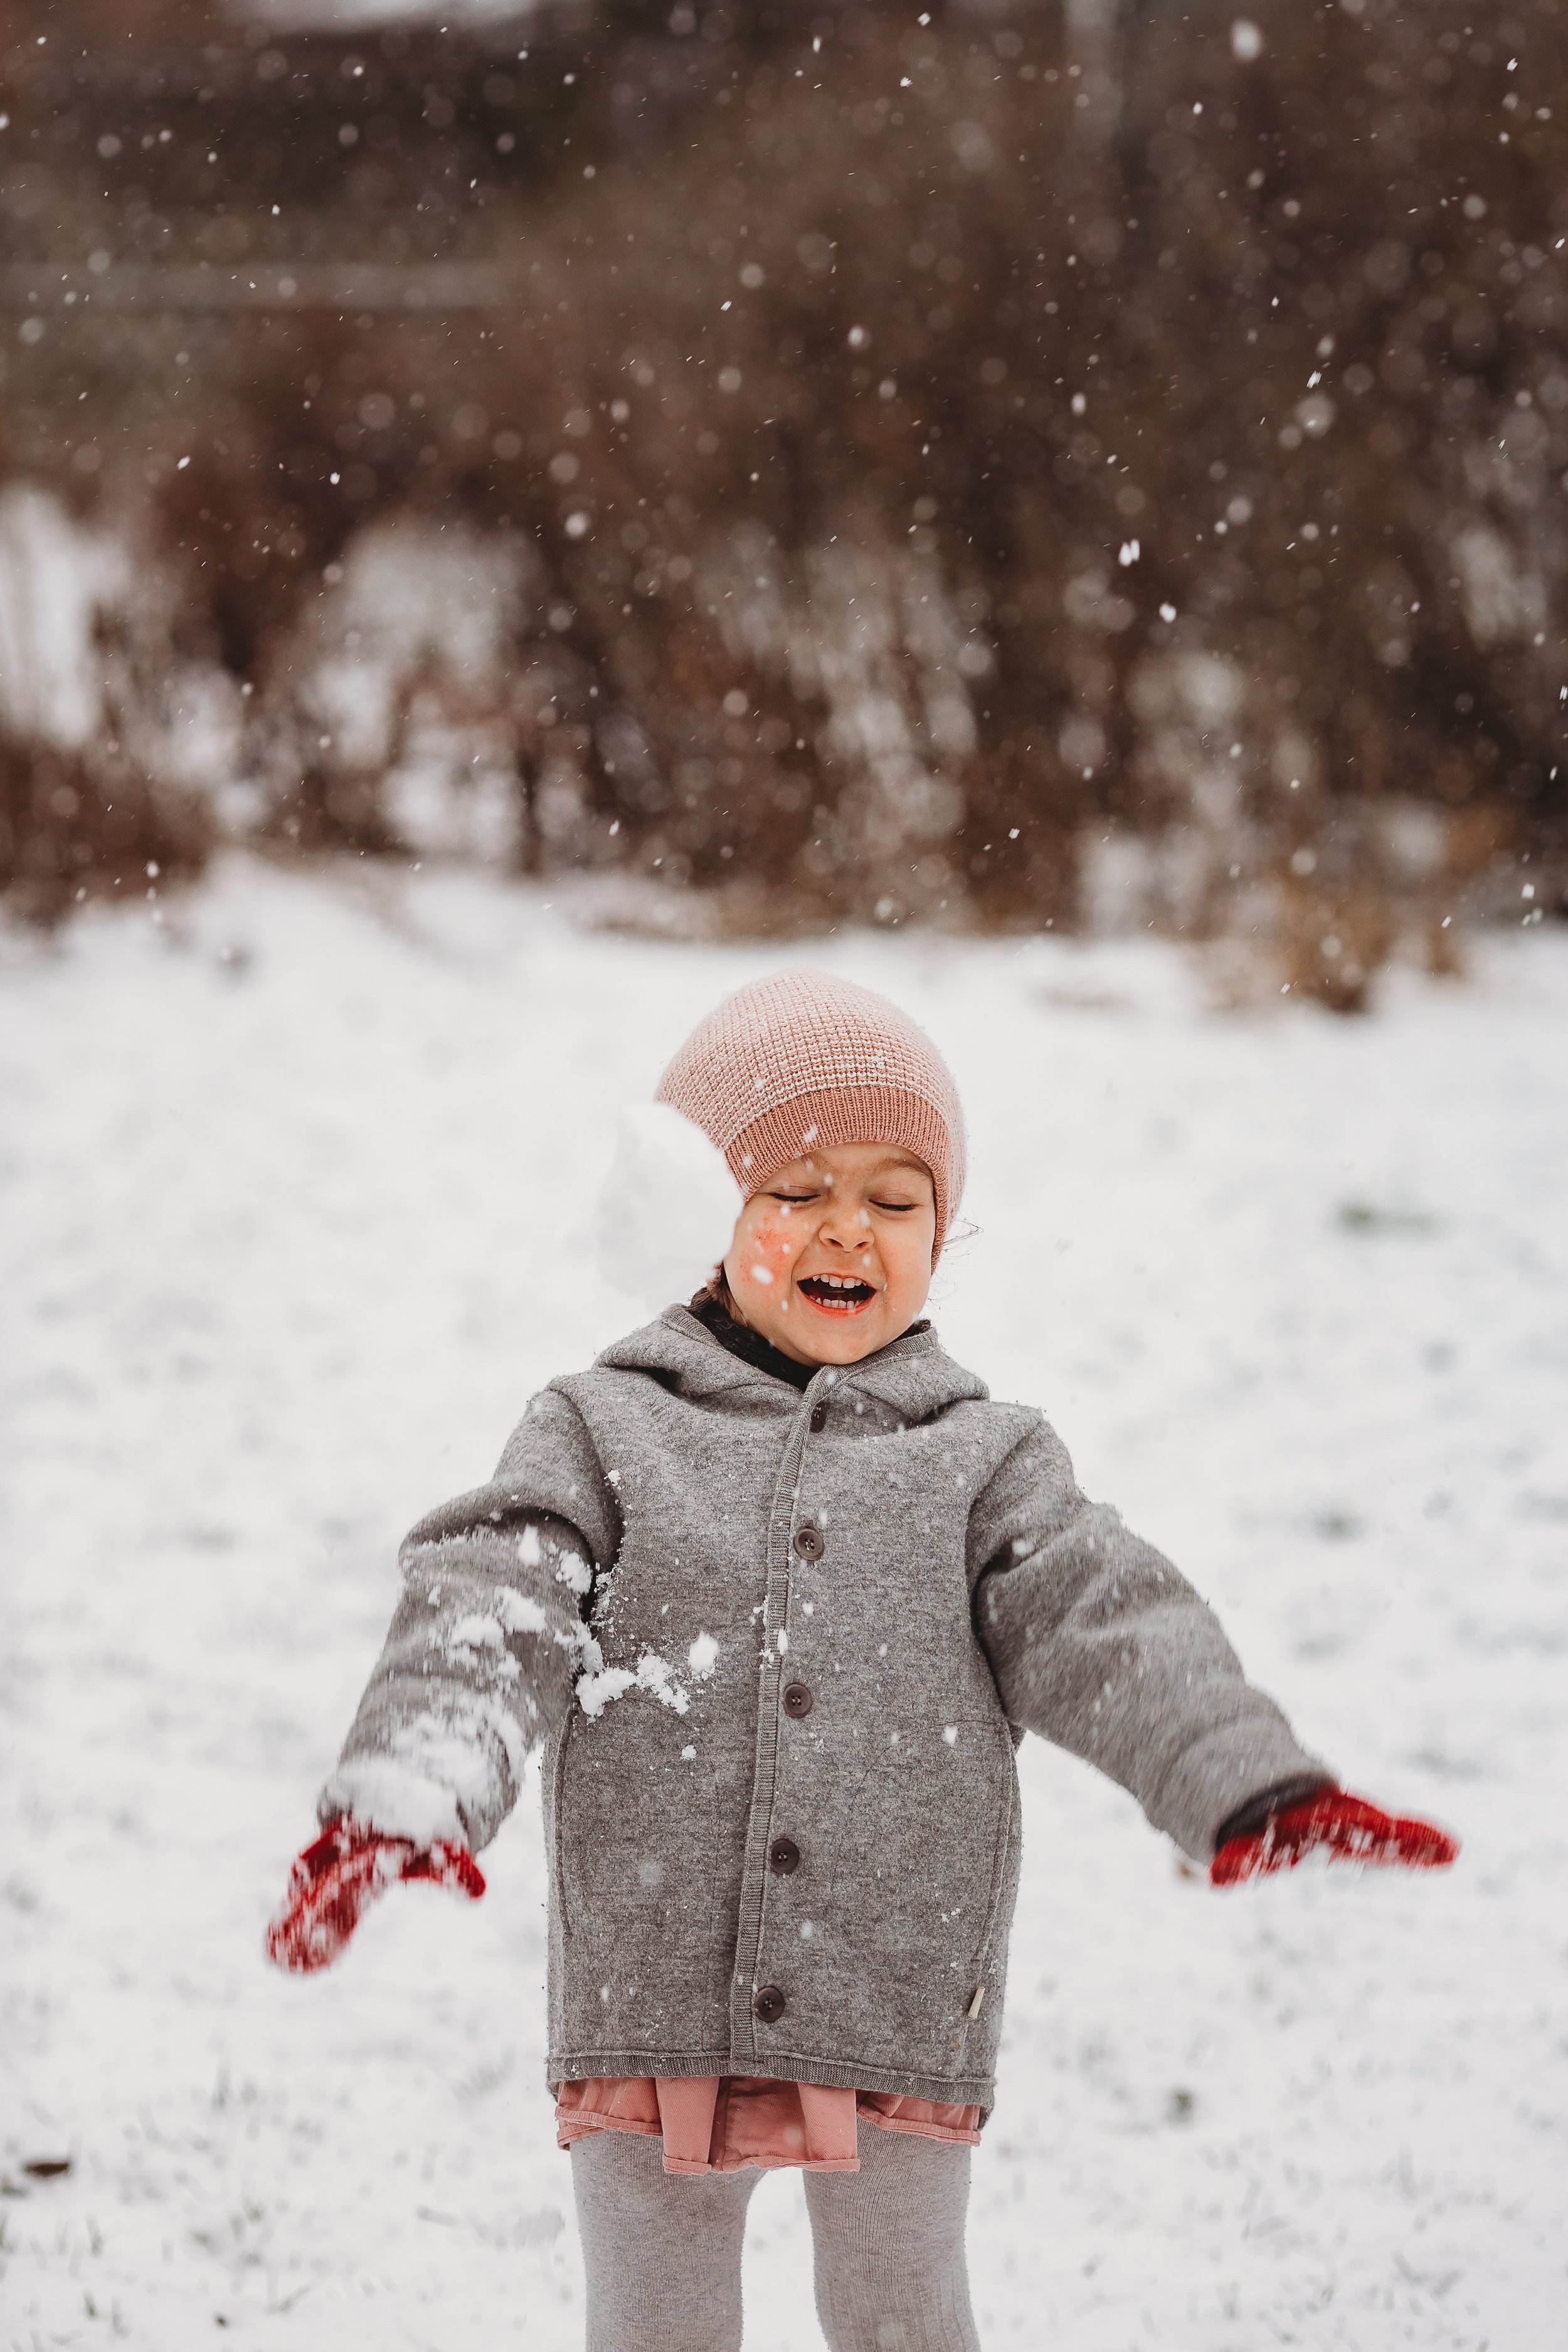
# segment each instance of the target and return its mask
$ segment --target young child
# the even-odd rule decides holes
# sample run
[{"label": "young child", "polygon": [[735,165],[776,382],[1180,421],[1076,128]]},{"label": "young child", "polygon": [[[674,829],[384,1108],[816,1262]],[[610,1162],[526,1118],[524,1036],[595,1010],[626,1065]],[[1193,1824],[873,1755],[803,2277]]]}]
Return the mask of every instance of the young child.
[{"label": "young child", "polygon": [[1214,1615],[1166,1559],[1077,1488],[1066,1451],[1038,1412],[1000,1402],[945,1354],[921,1310],[963,1182],[964,1135],[953,1080],[925,1034],[889,1002],[851,983],[797,970],[740,991],[699,1025],[658,1090],[721,1150],[746,1202],[711,1285],[534,1397],[489,1483],[424,1518],[403,1547],[404,1596],[268,1947],[286,1969],[326,1966],[386,1885],[417,1877],[482,1895],[475,1859],[513,1805],[529,1749],[541,1743],[550,1876],[549,2074],[574,2177],[586,2275],[589,2352],[734,2352],[741,2341],[741,2239],[758,2168],[805,2167],[821,2325],[832,2352],[952,2352],[976,2346],[963,2252],[970,2151],[990,2110],[1020,1845],[1015,1745],[1030,1729],[1100,1766],[1220,1885],[1291,1864],[1312,1847],[1368,1863],[1446,1864],[1457,1850],[1444,1833],[1350,1798],[1244,1675]]}]

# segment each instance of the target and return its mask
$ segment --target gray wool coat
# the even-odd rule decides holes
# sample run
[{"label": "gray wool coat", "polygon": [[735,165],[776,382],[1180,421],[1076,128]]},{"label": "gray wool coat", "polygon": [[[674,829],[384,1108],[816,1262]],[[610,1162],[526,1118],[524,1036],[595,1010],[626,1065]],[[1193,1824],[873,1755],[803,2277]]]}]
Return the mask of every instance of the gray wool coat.
[{"label": "gray wool coat", "polygon": [[321,1807],[426,1837],[444,1828],[482,1848],[513,1804],[528,1748],[542,1742],[550,1880],[549,2078],[739,2074],[873,2089],[990,2107],[1021,1838],[1014,1745],[1029,1729],[1089,1760],[1123,1785],[1190,1856],[1207,1857],[1218,1825],[1258,1791],[1326,1769],[1300,1748],[1276,1705],[1248,1685],[1215,1617],[1166,1559],[1079,1491],[1065,1449],[1037,1411],[996,1402],[922,1329],[850,1367],[819,1369],[804,1392],[735,1358],[685,1308],[674,1307],[533,1399],[490,1482],[423,1519],[403,1547],[404,1598]]}]

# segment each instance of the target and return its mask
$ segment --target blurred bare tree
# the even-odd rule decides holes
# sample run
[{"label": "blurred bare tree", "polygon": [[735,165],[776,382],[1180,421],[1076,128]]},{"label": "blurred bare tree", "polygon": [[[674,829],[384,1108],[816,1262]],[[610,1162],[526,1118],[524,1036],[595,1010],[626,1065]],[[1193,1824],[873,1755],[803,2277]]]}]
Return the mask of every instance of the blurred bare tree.
[{"label": "blurred bare tree", "polygon": [[1268,946],[1290,984],[1351,1008],[1399,937],[1444,961],[1444,919],[1471,905],[1562,905],[1568,376],[1563,107],[1568,20],[1549,0],[1522,0],[1481,26],[1453,2],[1166,11],[1117,0],[1067,0],[1065,12],[849,9],[811,22],[742,4],[309,32],[103,5],[41,42],[14,16],[5,88],[5,437],[0,448],[0,876],[42,913],[226,836],[639,870],[722,890],[730,919],[1149,923]]}]

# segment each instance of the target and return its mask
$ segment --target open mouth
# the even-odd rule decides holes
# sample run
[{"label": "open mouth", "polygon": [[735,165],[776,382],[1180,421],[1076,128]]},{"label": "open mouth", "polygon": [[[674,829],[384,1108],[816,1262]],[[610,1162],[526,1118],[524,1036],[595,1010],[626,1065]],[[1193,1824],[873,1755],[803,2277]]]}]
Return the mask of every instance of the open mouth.
[{"label": "open mouth", "polygon": [[849,1315],[864,1309],[878,1296],[874,1286],[856,1277],[830,1276],[814,1276],[802,1278],[796,1286],[814,1306],[828,1313]]}]

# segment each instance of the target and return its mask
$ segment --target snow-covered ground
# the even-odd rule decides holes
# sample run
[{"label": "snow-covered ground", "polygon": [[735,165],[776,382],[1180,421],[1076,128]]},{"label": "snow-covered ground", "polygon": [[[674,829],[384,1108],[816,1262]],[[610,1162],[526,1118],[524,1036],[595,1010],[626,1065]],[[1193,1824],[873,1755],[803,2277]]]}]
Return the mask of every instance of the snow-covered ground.
[{"label": "snow-covered ground", "polygon": [[[175,2352],[227,2336],[267,2347],[568,2351],[582,2329],[569,2182],[542,2078],[542,1878],[532,1796],[488,1854],[484,1904],[399,1890],[326,1979],[287,1981],[262,1964],[259,1939],[391,1608],[398,1535],[431,1502],[484,1478],[531,1389],[639,1318],[593,1274],[587,1233],[615,1120],[702,1008],[784,950],[666,944],[583,929],[540,891],[450,876],[289,875],[239,861],[165,912],[91,913],[50,946],[5,934],[0,969],[5,1528],[0,1784],[0,2313],[7,2347],[128,2341]],[[984,2341],[1092,2352],[1256,2352],[1263,2345],[1552,2352],[1568,2311],[1564,1662],[1568,1657],[1568,939],[1546,931],[1479,941],[1467,982],[1393,982],[1374,1019],[1209,1012],[1193,967],[1164,947],[855,937],[809,953],[899,995],[951,1054],[971,1110],[975,1237],[940,1277],[942,1331],[997,1391],[1048,1408],[1089,1486],[1167,1549],[1215,1598],[1250,1667],[1355,1786],[1454,1825],[1466,1851],[1447,1876],[1313,1873],[1221,1896],[1187,1875],[1119,1790],[1035,1742],[1023,1754],[1028,1838],[1000,2102],[977,2162],[972,2261]],[[749,2352],[817,2345],[799,2179],[764,2179],[752,2210]]]}]

